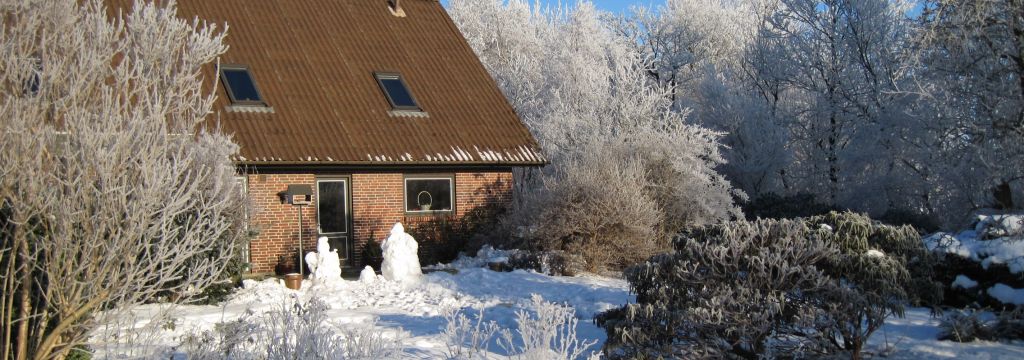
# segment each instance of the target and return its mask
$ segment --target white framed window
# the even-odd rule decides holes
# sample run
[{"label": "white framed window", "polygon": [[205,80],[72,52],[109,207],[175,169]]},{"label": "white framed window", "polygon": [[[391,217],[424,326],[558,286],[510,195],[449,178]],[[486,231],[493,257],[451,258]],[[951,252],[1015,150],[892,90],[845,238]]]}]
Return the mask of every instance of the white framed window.
[{"label": "white framed window", "polygon": [[423,176],[407,176],[404,180],[404,189],[405,209],[406,213],[419,214],[446,212],[450,212],[454,210],[455,196],[453,176],[447,176],[425,175]]}]

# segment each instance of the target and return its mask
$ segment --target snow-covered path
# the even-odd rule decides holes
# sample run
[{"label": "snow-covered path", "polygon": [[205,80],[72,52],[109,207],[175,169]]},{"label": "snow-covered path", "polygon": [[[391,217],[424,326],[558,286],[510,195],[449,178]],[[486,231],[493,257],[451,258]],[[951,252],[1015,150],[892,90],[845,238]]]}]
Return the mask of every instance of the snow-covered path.
[{"label": "snow-covered path", "polygon": [[[356,281],[345,281],[327,286],[305,282],[301,291],[290,291],[274,279],[261,282],[250,281],[224,304],[217,306],[182,306],[175,309],[172,317],[173,325],[161,324],[145,335],[140,335],[136,343],[148,345],[106,353],[102,341],[94,346],[101,358],[121,351],[134,350],[135,355],[167,351],[179,344],[184,336],[214,329],[217,323],[236,319],[248,313],[258,314],[278,308],[290,297],[308,298],[315,296],[325,300],[331,308],[326,313],[335,327],[375,325],[394,333],[403,332],[405,350],[404,359],[443,359],[447,350],[443,336],[445,310],[452,308],[465,309],[475,316],[475,309],[484,309],[485,319],[494,321],[504,328],[515,328],[515,311],[529,305],[532,294],[539,294],[546,300],[574,307],[580,320],[577,329],[580,337],[599,341],[595,351],[605,339],[604,332],[590,321],[596,314],[635,299],[628,292],[628,285],[624,280],[590,275],[571,277],[549,276],[528,271],[496,272],[477,267],[458,268],[458,273],[436,272],[425,275],[418,283],[404,285],[383,280],[369,285]],[[977,342],[964,344],[937,340],[938,320],[930,317],[927,308],[908,309],[905,319],[890,319],[886,326],[872,337],[866,350],[868,357],[883,357],[901,359],[1024,359],[1024,343]],[[159,305],[148,305],[136,309],[134,326],[141,327],[161,309]],[[500,348],[493,346],[489,349],[501,355]],[[122,327],[121,333],[132,333]]]}]

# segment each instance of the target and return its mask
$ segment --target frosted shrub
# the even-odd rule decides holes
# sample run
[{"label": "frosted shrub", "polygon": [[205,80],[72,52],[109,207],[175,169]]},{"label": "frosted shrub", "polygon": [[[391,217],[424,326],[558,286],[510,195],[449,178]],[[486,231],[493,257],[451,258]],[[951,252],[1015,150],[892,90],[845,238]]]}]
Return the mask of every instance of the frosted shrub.
[{"label": "frosted shrub", "polygon": [[[897,293],[899,298],[907,298],[914,304],[920,306],[935,306],[943,300],[943,285],[936,281],[935,269],[938,264],[937,257],[926,249],[917,230],[909,226],[893,226],[881,224],[864,215],[850,212],[831,212],[824,215],[812,217],[806,220],[810,228],[817,229],[819,234],[828,241],[837,244],[845,257],[832,261],[827,271],[833,278],[847,278],[859,282],[870,282],[877,285],[875,289],[887,284],[895,284],[891,291]],[[865,271],[895,272],[897,278],[869,279],[873,274]],[[891,302],[886,293],[879,293],[879,301]],[[879,266],[890,266],[881,270]]]},{"label": "frosted shrub", "polygon": [[213,360],[230,358],[231,359],[256,359],[248,350],[254,346],[261,330],[258,324],[252,322],[252,311],[247,311],[238,319],[216,324],[213,331],[204,331],[203,333],[186,336],[178,350],[188,355],[189,360]]},{"label": "frosted shrub", "polygon": [[[656,357],[730,357],[753,358],[785,355],[800,358],[847,353],[857,358],[867,338],[882,325],[888,316],[902,314],[911,280],[901,256],[918,250],[900,252],[898,242],[887,244],[890,255],[867,246],[887,238],[887,231],[903,231],[871,225],[870,219],[852,214],[834,214],[830,217],[813,220],[775,220],[743,221],[689,230],[676,239],[674,252],[653,257],[645,263],[628,269],[625,274],[637,296],[637,303],[599,315],[598,322],[610,334],[605,350],[611,358]],[[826,220],[834,220],[831,226],[822,226]],[[866,218],[869,226],[859,227]]]},{"label": "frosted shrub", "polygon": [[978,312],[970,310],[961,310],[957,309],[943,318],[940,324],[941,331],[939,335],[939,340],[949,340],[957,342],[970,342],[980,338],[985,339],[989,338],[989,330],[981,319]]},{"label": "frosted shrub", "polygon": [[250,311],[237,320],[217,324],[214,331],[186,337],[181,347],[190,360],[205,359],[244,359],[265,360],[288,359],[375,359],[394,358],[402,352],[403,331],[392,337],[376,327],[374,323],[348,326],[339,331],[327,321],[326,311],[329,307],[321,300],[313,298],[306,302],[295,300],[285,300],[275,309],[256,317]]},{"label": "frosted shrub", "polygon": [[599,316],[598,323],[607,329],[606,355],[612,358],[683,358],[736,356],[750,358],[765,354],[787,351],[795,355],[822,352],[816,345],[822,341],[820,331],[798,336],[805,329],[813,329],[822,312],[812,306],[813,296],[829,288],[829,279],[815,264],[837,253],[837,248],[816,238],[807,236],[810,232],[803,223],[795,221],[762,220],[757,222],[737,222],[729,225],[704,228],[677,238],[674,253],[655,256],[645,263],[628,269],[625,274],[637,296],[637,302]]},{"label": "frosted shrub", "polygon": [[645,191],[647,183],[642,160],[635,158],[620,162],[615,160],[622,155],[606,147],[595,146],[593,151],[582,154],[545,179],[543,189],[529,197],[530,210],[520,213],[521,219],[530,219],[534,226],[529,238],[536,239],[545,250],[563,250],[582,255],[587,267],[592,270],[604,267],[623,267],[641,260],[666,247],[666,243],[658,241],[656,227],[661,216],[657,203]]},{"label": "frosted shrub", "polygon": [[994,318],[983,319],[982,312],[974,310],[955,310],[944,317],[940,325],[942,331],[939,335],[939,339],[960,342],[970,342],[976,340],[986,340],[990,341],[1003,340],[1019,340],[1024,339],[1024,307],[1018,305],[1015,309],[998,312]]},{"label": "frosted shrub", "polygon": [[453,310],[446,314],[447,323],[445,329],[445,335],[449,359],[468,360],[489,358],[488,348],[490,343],[494,341],[507,353],[509,359],[538,360],[571,360],[583,358],[586,353],[597,342],[592,340],[579,341],[576,331],[578,321],[575,316],[575,310],[568,306],[547,302],[539,295],[533,294],[529,308],[516,311],[517,330],[503,329],[493,321],[483,322],[484,312],[479,309],[475,319],[471,319],[460,311]]},{"label": "frosted shrub", "polygon": [[476,319],[471,319],[464,313],[453,308],[448,310],[445,315],[446,323],[444,330],[448,358],[462,360],[485,359],[489,344],[501,328],[494,321],[484,322],[483,309],[478,309]]},{"label": "frosted shrub", "polygon": [[543,149],[551,164],[543,169],[518,172],[516,202],[505,218],[506,229],[498,233],[516,234],[511,245],[520,247],[543,246],[543,250],[560,250],[581,254],[589,271],[605,268],[622,269],[669,247],[668,236],[685,226],[715,223],[741,215],[733,203],[733,196],[743,198],[715,169],[724,163],[719,142],[721,134],[687,123],[688,109],[675,108],[672,99],[677,89],[652,83],[646,70],[651,68],[650,58],[634,46],[635,41],[610,28],[600,12],[589,1],[570,8],[542,8],[521,0],[452,0],[449,13]]},{"label": "frosted shrub", "polygon": [[514,357],[518,359],[543,360],[572,360],[582,357],[589,348],[596,344],[595,340],[583,341],[578,340],[576,332],[578,321],[575,316],[575,310],[570,307],[544,301],[540,295],[534,294],[532,298],[531,311],[521,310],[516,311],[517,329],[515,333],[507,329],[502,331],[499,344],[511,353],[518,354]]},{"label": "frosted shrub", "polygon": [[290,303],[286,302],[281,303],[279,308],[269,312],[262,318],[263,323],[265,341],[264,348],[268,359],[344,359],[341,337],[336,335],[326,322],[325,312],[327,305],[321,300],[314,298],[304,304],[299,302]]},{"label": "frosted shrub", "polygon": [[0,358],[63,358],[105,322],[119,318],[132,306],[159,300],[188,301],[223,279],[245,241],[245,200],[234,177],[236,169],[230,158],[239,148],[218,131],[213,114],[215,61],[226,49],[222,26],[178,16],[175,1],[136,1],[131,9],[106,8],[100,0],[1,0],[0,5],[0,131],[0,258],[0,311],[7,325],[0,330]]},{"label": "frosted shrub", "polygon": [[343,340],[341,344],[346,359],[369,360],[398,358],[403,351],[403,347],[402,343],[407,334],[400,329],[396,334],[387,334],[384,329],[377,328],[375,321],[361,326],[346,326],[340,332]]}]

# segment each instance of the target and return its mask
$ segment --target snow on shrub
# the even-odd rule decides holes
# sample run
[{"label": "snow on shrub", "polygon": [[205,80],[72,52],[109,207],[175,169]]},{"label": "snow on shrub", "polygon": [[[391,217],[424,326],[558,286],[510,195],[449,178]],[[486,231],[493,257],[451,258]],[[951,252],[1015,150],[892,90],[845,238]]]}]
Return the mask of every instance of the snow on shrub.
[{"label": "snow on shrub", "polygon": [[958,288],[966,290],[972,289],[978,286],[978,282],[973,280],[966,276],[962,275],[957,275],[956,279],[955,279],[951,285],[951,287],[955,289]]},{"label": "snow on shrub", "polygon": [[940,325],[941,331],[938,339],[960,342],[970,342],[976,340],[987,340],[991,341],[1013,339],[1024,339],[1024,307],[1019,307],[1014,310],[1000,312],[993,316],[988,317],[989,313],[975,310],[955,310],[944,317]]},{"label": "snow on shrub", "polygon": [[218,359],[248,359],[259,360],[290,359],[378,359],[395,358],[401,353],[404,334],[401,330],[395,335],[376,328],[374,323],[359,325],[347,325],[340,331],[329,323],[326,312],[330,308],[324,301],[315,297],[305,302],[294,299],[284,299],[278,308],[258,316],[249,310],[239,319],[217,324],[214,330],[187,336],[179,349],[191,360]]},{"label": "snow on shrub", "polygon": [[898,284],[912,304],[923,306],[932,306],[941,302],[943,295],[943,284],[936,281],[935,268],[938,263],[936,258],[922,243],[921,236],[913,227],[884,225],[864,215],[848,212],[831,212],[826,214],[809,218],[805,220],[810,228],[828,227],[830,231],[818,232],[829,242],[837,244],[843,254],[849,255],[848,259],[853,263],[834,263],[829,266],[840,266],[832,270],[826,269],[833,278],[845,278],[864,275],[856,266],[867,265],[860,257],[882,253],[885,257],[874,262],[881,264],[893,263],[900,268],[906,269],[909,279],[884,279]]},{"label": "snow on shrub", "polygon": [[666,241],[659,241],[657,229],[661,216],[657,203],[646,191],[648,185],[642,160],[638,158],[615,160],[627,156],[625,152],[606,146],[596,146],[592,150],[579,155],[546,177],[543,190],[523,195],[527,208],[517,208],[512,212],[532,227],[527,243],[545,250],[562,250],[582,256],[589,271],[606,267],[619,268],[641,261],[667,246]]},{"label": "snow on shrub", "polygon": [[464,360],[485,359],[490,343],[501,328],[494,321],[484,322],[483,309],[477,309],[476,319],[471,319],[463,312],[453,307],[445,311],[446,324],[444,330],[444,336],[447,349],[447,359]]},{"label": "snow on shrub", "polygon": [[[578,339],[576,331],[578,323],[574,309],[570,306],[562,305],[545,301],[540,295],[533,294],[527,308],[516,310],[516,330],[503,329],[494,321],[483,322],[484,313],[483,309],[478,309],[475,319],[470,319],[463,311],[451,310],[444,315],[447,321],[444,335],[450,359],[464,360],[485,359],[489,358],[488,346],[495,341],[508,354],[508,358],[531,360],[572,360],[583,358],[596,341]],[[590,358],[595,358],[598,354],[592,353]]]},{"label": "snow on shrub", "polygon": [[[945,233],[935,233],[923,239],[925,246],[941,259],[941,266],[936,267],[939,271],[939,280],[949,286],[945,304],[955,306],[979,305],[1007,309],[1024,302],[1014,289],[1024,289],[1024,236],[1021,232],[1023,215],[1004,215],[978,215],[970,229],[955,234]],[[961,278],[973,281],[973,286],[962,286],[966,284]]]},{"label": "snow on shrub", "polygon": [[1017,289],[1001,283],[998,283],[991,287],[987,291],[988,295],[1005,304],[1020,305],[1024,305],[1024,289]]},{"label": "snow on shrub", "polygon": [[[598,322],[609,334],[604,353],[612,358],[659,358],[731,357],[754,358],[764,356],[813,357],[846,352],[857,358],[866,340],[890,315],[901,315],[908,298],[906,289],[914,287],[905,260],[909,253],[927,254],[917,239],[918,248],[900,249],[910,245],[900,237],[907,229],[879,225],[858,214],[833,214],[807,220],[775,220],[743,221],[700,228],[683,233],[676,239],[674,252],[655,256],[645,263],[628,269],[626,276],[637,296],[637,303],[599,315]],[[878,257],[871,250],[887,254]]]},{"label": "snow on shrub", "polygon": [[520,1],[452,1],[448,10],[454,21],[538,141],[551,165],[518,173],[515,204],[505,216],[505,234],[516,234],[510,246],[542,250],[561,250],[582,255],[587,269],[624,268],[668,248],[670,235],[685,226],[709,224],[742,216],[732,200],[746,196],[735,190],[715,168],[725,162],[720,152],[722,134],[686,122],[687,110],[676,109],[671,99],[675,89],[650,82],[647,72],[652,61],[623,34],[610,28],[594,5],[586,1],[570,8],[543,8]]}]

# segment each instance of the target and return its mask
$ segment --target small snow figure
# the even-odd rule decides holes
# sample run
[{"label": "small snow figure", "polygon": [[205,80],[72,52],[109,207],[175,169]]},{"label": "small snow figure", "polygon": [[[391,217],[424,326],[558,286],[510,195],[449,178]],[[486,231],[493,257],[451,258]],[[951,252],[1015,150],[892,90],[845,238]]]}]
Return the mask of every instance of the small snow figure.
[{"label": "small snow figure", "polygon": [[393,281],[404,282],[417,279],[422,273],[417,253],[418,245],[414,238],[405,232],[402,223],[396,223],[391,231],[390,235],[381,246],[383,254],[382,273],[385,279]]},{"label": "small snow figure", "polygon": [[336,250],[331,250],[327,237],[320,237],[318,240],[317,252],[311,252],[306,255],[305,259],[311,271],[310,278],[315,281],[324,281],[339,280],[341,275],[341,269],[339,257]]},{"label": "small snow figure", "polygon": [[365,284],[373,284],[376,280],[377,276],[372,267],[367,265],[360,273],[359,281]]}]

